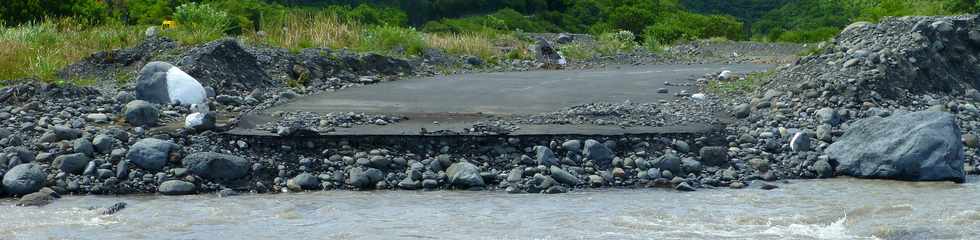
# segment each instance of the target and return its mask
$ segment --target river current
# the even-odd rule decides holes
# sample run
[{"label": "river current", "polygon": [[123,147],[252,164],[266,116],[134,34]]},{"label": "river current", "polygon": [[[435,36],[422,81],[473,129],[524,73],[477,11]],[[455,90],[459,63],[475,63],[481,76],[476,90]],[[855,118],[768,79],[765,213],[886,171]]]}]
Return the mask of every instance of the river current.
[{"label": "river current", "polygon": [[[377,191],[367,192],[333,191],[281,194],[250,194],[222,198],[215,195],[172,196],[66,196],[45,207],[15,207],[13,200],[0,200],[0,239],[980,239],[980,180],[971,177],[966,184],[940,183],[919,183],[839,178],[838,179],[795,181],[779,184],[780,188],[768,191],[757,189],[717,189],[682,192],[664,189],[628,189],[582,190],[556,195],[523,194],[515,195],[502,192],[436,191]],[[99,215],[88,207],[104,207],[120,201],[128,202],[128,207],[114,215]]]}]

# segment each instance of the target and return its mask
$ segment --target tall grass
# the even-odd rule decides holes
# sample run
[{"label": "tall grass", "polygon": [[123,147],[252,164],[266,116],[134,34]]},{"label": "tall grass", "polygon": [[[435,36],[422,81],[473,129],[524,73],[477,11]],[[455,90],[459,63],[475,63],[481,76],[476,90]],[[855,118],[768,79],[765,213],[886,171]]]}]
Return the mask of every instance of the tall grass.
[{"label": "tall grass", "polygon": [[262,44],[296,50],[304,48],[324,47],[329,48],[350,48],[362,41],[364,26],[356,22],[341,21],[337,16],[307,12],[296,12],[298,13],[282,14],[276,19],[271,19],[262,24],[266,34],[248,33],[244,36],[250,43]]},{"label": "tall grass", "polygon": [[47,82],[58,82],[58,71],[64,67],[96,52],[131,46],[137,43],[140,36],[138,27],[112,23],[101,25],[91,26],[81,20],[69,18],[22,25],[15,27],[6,27],[0,26],[0,81],[10,81],[18,79],[35,79]]},{"label": "tall grass", "polygon": [[[366,25],[350,19],[342,19],[332,14],[299,10],[289,10],[262,22],[264,33],[246,32],[240,37],[250,44],[264,45],[284,48],[296,51],[306,48],[321,48],[348,49],[359,52],[376,52],[386,54],[406,56],[420,56],[425,48],[436,48],[455,55],[473,55],[489,60],[502,58],[504,54],[497,51],[498,47],[526,47],[524,42],[511,35],[502,34],[494,35],[478,34],[424,33],[412,28],[384,25]],[[139,26],[110,23],[91,25],[75,19],[65,18],[11,27],[0,26],[0,86],[10,84],[13,80],[34,79],[53,83],[66,82],[57,75],[64,67],[96,52],[135,46],[144,36],[143,31],[148,26]],[[226,37],[229,18],[222,12],[204,4],[182,6],[174,16],[178,21],[177,28],[162,30],[161,34],[177,40],[183,45],[194,45]],[[68,79],[77,83],[92,82]]]},{"label": "tall grass", "polygon": [[494,57],[497,53],[494,48],[494,44],[488,37],[477,34],[463,34],[449,33],[447,34],[428,34],[426,37],[426,41],[431,48],[443,49],[450,54],[478,56],[484,59],[489,59]]}]

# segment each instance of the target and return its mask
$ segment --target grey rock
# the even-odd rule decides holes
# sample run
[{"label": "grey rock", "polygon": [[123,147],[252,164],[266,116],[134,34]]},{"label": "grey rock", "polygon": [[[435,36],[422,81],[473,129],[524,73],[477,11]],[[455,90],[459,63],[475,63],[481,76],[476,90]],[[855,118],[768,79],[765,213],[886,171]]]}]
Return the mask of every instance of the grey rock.
[{"label": "grey rock", "polygon": [[701,162],[707,166],[718,166],[722,167],[730,165],[730,162],[728,152],[726,148],[718,146],[707,146],[701,148],[700,151]]},{"label": "grey rock", "polygon": [[127,161],[119,161],[116,166],[116,177],[119,179],[123,180],[128,179],[129,174],[129,170],[128,166]]},{"label": "grey rock", "polygon": [[433,179],[426,179],[422,181],[422,187],[425,189],[434,189],[439,187],[439,182]]},{"label": "grey rock", "polygon": [[550,166],[554,166],[559,164],[559,160],[552,151],[552,150],[545,146],[535,146],[534,148],[536,157],[535,160],[538,165]]},{"label": "grey rock", "polygon": [[682,173],[682,159],[674,154],[666,154],[659,158],[654,162],[653,167],[656,168],[669,171],[673,173]]},{"label": "grey rock", "polygon": [[388,158],[383,156],[373,156],[369,159],[369,163],[368,166],[379,169],[388,169],[390,164],[391,164],[391,159]]},{"label": "grey rock", "polygon": [[160,110],[156,106],[149,102],[141,100],[135,100],[126,104],[124,111],[124,115],[127,123],[128,123],[132,126],[155,126],[159,120]]},{"label": "grey rock", "polygon": [[76,139],[73,143],[73,151],[76,153],[81,153],[85,154],[89,156],[94,156],[95,150],[95,149],[92,143],[88,140],[83,138],[78,138],[80,139]]},{"label": "grey rock", "polygon": [[293,191],[312,190],[320,189],[321,187],[319,179],[311,174],[307,173],[303,173],[298,175],[287,181],[287,187]]},{"label": "grey rock", "polygon": [[250,165],[249,161],[244,158],[232,155],[212,152],[201,152],[187,155],[182,161],[183,166],[187,168],[191,173],[216,182],[228,182],[239,179],[247,175]]},{"label": "grey rock", "polygon": [[196,190],[196,186],[192,183],[186,181],[180,180],[170,180],[162,183],[158,188],[158,192],[164,195],[183,195],[194,194]]},{"label": "grey rock", "polygon": [[814,163],[813,168],[819,178],[830,178],[834,176],[834,170],[830,163],[828,161],[824,160],[819,160]]},{"label": "grey rock", "polygon": [[978,139],[977,135],[973,134],[965,134],[962,136],[963,142],[967,147],[976,148],[978,147],[978,141],[980,141],[980,139]]},{"label": "grey rock", "polygon": [[384,175],[380,170],[372,168],[364,169],[357,167],[353,167],[349,172],[348,184],[361,189],[370,189],[375,187],[377,183],[383,180]]},{"label": "grey rock", "polygon": [[511,183],[515,183],[520,182],[523,178],[524,171],[523,169],[519,167],[514,167],[509,173],[506,180]]},{"label": "grey rock", "polygon": [[82,153],[76,153],[74,154],[62,155],[55,158],[52,167],[60,170],[66,173],[78,174],[82,174],[91,159],[86,155]]},{"label": "grey rock", "polygon": [[594,188],[603,186],[605,183],[605,179],[598,175],[589,175],[588,180],[589,178],[589,186]]},{"label": "grey rock", "polygon": [[684,173],[699,173],[703,170],[702,164],[698,161],[692,158],[683,158],[681,164],[681,168]]},{"label": "grey rock", "polygon": [[829,108],[822,108],[816,112],[816,116],[817,115],[820,122],[820,123],[825,124],[829,124],[833,126],[834,126],[838,125],[841,121],[840,117],[835,109]]},{"label": "grey rock", "polygon": [[204,131],[215,129],[216,125],[217,117],[217,113],[213,112],[208,112],[204,113],[193,113],[188,115],[185,119],[185,127],[199,132]]},{"label": "grey rock", "polygon": [[583,153],[585,158],[592,160],[600,167],[606,169],[610,168],[612,165],[612,161],[615,156],[612,150],[604,144],[601,143],[595,140],[590,139],[585,141],[585,147]]},{"label": "grey rock", "polygon": [[[11,154],[13,158],[17,159],[19,163],[29,163],[35,161],[36,157],[33,151],[29,150],[24,147],[6,147],[3,152],[6,153]],[[14,165],[7,165],[10,166],[16,166]]]},{"label": "grey rock", "polygon": [[745,118],[746,118],[750,115],[751,111],[751,105],[747,103],[743,103],[734,107],[733,110],[735,117],[740,119]]},{"label": "grey rock", "polygon": [[543,192],[546,194],[554,194],[565,193],[569,190],[566,187],[558,185],[554,186],[552,186],[548,188]]},{"label": "grey rock", "polygon": [[56,139],[55,141],[69,140],[73,140],[81,137],[82,135],[81,130],[67,127],[63,126],[55,126],[51,128],[51,129]]},{"label": "grey rock", "polygon": [[581,141],[577,140],[569,140],[562,143],[562,149],[563,149],[569,152],[576,153],[580,153],[582,150],[582,145]]},{"label": "grey rock", "polygon": [[822,141],[826,142],[830,142],[833,140],[832,131],[832,127],[828,124],[821,124],[821,125],[817,127],[816,134],[816,138]]},{"label": "grey rock", "polygon": [[808,133],[802,131],[797,133],[791,138],[790,145],[791,149],[796,152],[803,152],[810,151],[811,147],[811,139]]},{"label": "grey rock", "polygon": [[103,134],[99,134],[94,137],[92,143],[94,146],[94,148],[97,152],[105,154],[111,153],[114,146],[115,140],[114,138],[108,135]]},{"label": "grey rock", "polygon": [[678,140],[674,140],[673,143],[674,149],[681,153],[686,153],[690,152],[690,146],[686,141]]},{"label": "grey rock", "polygon": [[453,186],[460,189],[467,189],[475,187],[482,187],[486,186],[482,178],[478,167],[466,161],[462,161],[451,165],[446,172],[449,179],[449,183]]},{"label": "grey rock", "polygon": [[825,151],[829,157],[839,162],[837,172],[844,175],[863,178],[879,178],[918,181],[931,181],[950,180],[961,183],[965,180],[964,163],[964,153],[960,129],[952,115],[947,113],[923,111],[896,115],[888,118],[874,117],[861,120],[853,124],[842,137]]},{"label": "grey rock", "polygon": [[396,185],[401,189],[410,190],[415,190],[421,188],[421,181],[417,180],[413,180],[412,178],[405,178]]},{"label": "grey rock", "polygon": [[56,193],[48,188],[43,188],[48,190],[46,191],[43,190],[25,195],[18,200],[17,206],[39,206],[37,207],[43,206],[49,204],[56,199],[57,193]]},{"label": "grey rock", "polygon": [[556,166],[550,166],[551,177],[560,183],[565,184],[570,186],[574,186],[583,185],[582,181],[567,171],[563,169]]},{"label": "grey rock", "polygon": [[31,163],[27,164],[22,164],[15,166],[5,173],[3,177],[2,186],[5,193],[13,195],[22,195],[32,193],[38,191],[45,183],[47,176],[40,165]]},{"label": "grey rock", "polygon": [[132,146],[126,156],[127,160],[132,163],[141,168],[152,171],[158,171],[163,169],[169,158],[171,153],[179,150],[180,146],[177,145],[171,142],[153,138],[147,138],[138,141],[134,144]]},{"label": "grey rock", "polygon": [[684,191],[688,192],[691,191],[695,191],[696,189],[691,186],[686,182],[681,182],[674,187],[674,189],[680,191]]},{"label": "grey rock", "polygon": [[88,176],[97,176],[97,168],[96,161],[89,161],[84,170],[83,175]]}]

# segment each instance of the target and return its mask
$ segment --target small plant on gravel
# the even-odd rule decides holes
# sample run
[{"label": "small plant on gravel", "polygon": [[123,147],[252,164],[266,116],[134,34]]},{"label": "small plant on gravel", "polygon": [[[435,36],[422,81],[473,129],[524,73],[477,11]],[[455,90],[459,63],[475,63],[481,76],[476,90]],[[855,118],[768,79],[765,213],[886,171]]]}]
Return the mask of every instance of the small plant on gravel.
[{"label": "small plant on gravel", "polygon": [[706,90],[711,93],[718,95],[734,95],[747,94],[752,92],[765,83],[774,75],[775,71],[773,70],[762,72],[754,72],[749,74],[743,78],[729,81],[715,80],[709,81],[706,87]]},{"label": "small plant on gravel", "polygon": [[581,43],[572,43],[568,44],[562,45],[558,47],[563,56],[571,60],[583,60],[588,59],[594,56],[594,52],[587,46]]},{"label": "small plant on gravel", "polygon": [[625,52],[630,52],[638,47],[633,33],[628,31],[621,31],[613,33],[606,33],[599,36],[597,42],[596,51],[603,55],[613,55]]},{"label": "small plant on gravel", "polygon": [[530,51],[526,45],[521,45],[511,49],[506,53],[505,57],[506,59],[515,60],[533,60],[533,58]]}]

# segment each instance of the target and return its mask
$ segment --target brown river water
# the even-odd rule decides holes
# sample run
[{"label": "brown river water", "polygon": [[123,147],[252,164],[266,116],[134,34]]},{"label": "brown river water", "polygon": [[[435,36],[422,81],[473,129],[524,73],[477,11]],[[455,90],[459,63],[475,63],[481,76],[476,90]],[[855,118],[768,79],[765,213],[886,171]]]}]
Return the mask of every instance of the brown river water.
[{"label": "brown river water", "polygon": [[[792,181],[770,191],[755,189],[732,190],[724,189],[679,192],[663,189],[630,189],[584,190],[555,195],[514,195],[501,192],[434,191],[381,191],[367,192],[333,191],[286,194],[245,195],[222,198],[212,195],[177,196],[67,196],[45,207],[15,207],[13,200],[0,200],[0,239],[980,239],[980,179],[971,176],[965,184],[927,183],[847,179]],[[130,206],[114,215],[103,216],[87,209],[91,206],[107,206],[123,200]]]}]

